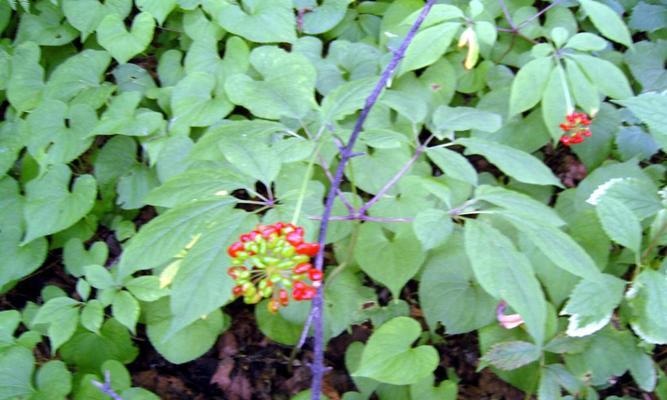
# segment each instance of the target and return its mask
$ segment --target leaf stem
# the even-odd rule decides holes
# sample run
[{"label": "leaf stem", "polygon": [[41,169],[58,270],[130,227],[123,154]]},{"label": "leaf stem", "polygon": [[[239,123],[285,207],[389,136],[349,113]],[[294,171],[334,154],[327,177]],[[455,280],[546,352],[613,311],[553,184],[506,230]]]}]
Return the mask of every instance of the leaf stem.
[{"label": "leaf stem", "polygon": [[[319,270],[323,270],[325,243],[329,221],[333,207],[335,197],[342,181],[344,170],[347,163],[353,155],[353,148],[356,142],[371,109],[377,101],[380,94],[395,71],[407,48],[414,38],[418,29],[435,3],[435,0],[428,0],[417,19],[408,32],[400,46],[395,52],[391,60],[383,72],[373,91],[367,99],[352,132],[348,142],[341,152],[341,160],[337,167],[333,182],[327,195],[318,238],[320,247],[315,260],[315,267]],[[314,339],[314,358],[311,367],[312,372],[311,395],[311,400],[320,400],[323,376],[325,371],[324,362],[323,309],[323,291],[321,286],[313,300],[311,311],[313,315]]]},{"label": "leaf stem", "polygon": [[574,112],[574,108],[571,97],[566,78],[564,73],[564,69],[561,63],[558,55],[556,56],[557,66],[559,71],[559,75],[564,94],[565,99],[566,103],[566,116]]}]

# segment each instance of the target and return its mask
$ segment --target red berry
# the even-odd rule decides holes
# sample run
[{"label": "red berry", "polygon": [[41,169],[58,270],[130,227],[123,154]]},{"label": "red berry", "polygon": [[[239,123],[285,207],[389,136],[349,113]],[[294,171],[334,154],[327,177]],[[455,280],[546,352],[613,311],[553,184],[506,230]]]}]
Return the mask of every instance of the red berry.
[{"label": "red berry", "polygon": [[301,227],[295,227],[295,230],[294,230],[298,235],[303,236],[304,234],[304,229]]},{"label": "red berry", "polygon": [[244,244],[241,242],[236,242],[234,243],[228,247],[228,253],[230,257],[235,258],[237,254],[235,254],[239,251],[245,250],[244,249]]},{"label": "red berry", "polygon": [[273,225],[276,230],[280,231],[286,226],[285,223],[281,222],[277,222]]},{"label": "red berry", "polygon": [[586,137],[590,137],[592,134],[590,130],[589,129],[585,129],[580,132]]},{"label": "red berry", "polygon": [[559,125],[562,131],[563,130],[565,132],[569,131],[571,128],[571,126],[567,124],[563,123],[562,123]]},{"label": "red berry", "polygon": [[305,300],[309,300],[315,297],[316,293],[317,293],[317,289],[311,286],[307,286],[303,291],[303,296],[301,297]]},{"label": "red berry", "polygon": [[232,291],[234,296],[238,296],[242,295],[243,291],[243,290],[242,286],[238,285],[237,285],[233,287]]},{"label": "red berry", "polygon": [[306,288],[307,286],[304,282],[300,281],[295,281],[293,284],[294,289],[298,290],[302,290]]},{"label": "red berry", "polygon": [[281,305],[285,306],[288,304],[289,300],[289,296],[286,290],[285,289],[281,289],[279,292],[279,301]]},{"label": "red berry", "polygon": [[271,299],[268,303],[267,305],[268,309],[270,312],[275,314],[279,309],[280,307],[280,303],[275,299]]},{"label": "red berry", "polygon": [[303,237],[296,232],[292,232],[287,234],[285,238],[286,238],[287,242],[294,246],[298,246],[299,244],[303,243]]},{"label": "red berry", "polygon": [[227,273],[231,278],[236,279],[237,279],[237,272],[240,271],[244,271],[248,269],[244,266],[232,266],[227,269]]},{"label": "red berry", "polygon": [[301,289],[294,288],[292,292],[292,296],[294,299],[295,300],[299,301],[303,299],[303,290]]},{"label": "red berry", "polygon": [[565,146],[569,146],[570,144],[570,137],[566,135],[565,135],[560,138],[561,144],[562,142]]},{"label": "red berry", "polygon": [[297,246],[296,245],[296,250],[297,254],[308,255],[306,256],[313,257],[319,252],[320,246],[318,243],[302,243]]},{"label": "red berry", "polygon": [[323,277],[323,272],[314,268],[308,271],[309,278],[313,281],[321,281]]},{"label": "red berry", "polygon": [[309,263],[303,263],[294,267],[292,270],[295,274],[303,274],[309,271],[312,267],[313,266]]},{"label": "red berry", "polygon": [[269,239],[271,235],[276,234],[278,231],[272,226],[267,226],[269,227],[265,227],[261,232],[262,237],[266,239]]}]

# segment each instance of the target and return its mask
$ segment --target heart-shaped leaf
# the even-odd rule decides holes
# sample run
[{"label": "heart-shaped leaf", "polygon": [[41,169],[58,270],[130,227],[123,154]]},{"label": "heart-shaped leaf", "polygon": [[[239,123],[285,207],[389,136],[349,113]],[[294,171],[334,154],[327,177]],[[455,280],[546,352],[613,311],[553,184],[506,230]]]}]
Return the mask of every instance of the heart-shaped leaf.
[{"label": "heart-shaped leaf", "polygon": [[358,377],[364,377],[371,378],[384,383],[399,385],[414,384],[433,372],[438,364],[439,358],[436,349],[431,346],[419,346],[415,348],[411,347],[412,343],[418,338],[421,332],[421,328],[418,322],[408,317],[397,317],[382,325],[370,338],[364,349],[359,367],[352,375]]},{"label": "heart-shaped leaf", "polygon": [[126,29],[123,20],[118,14],[110,14],[104,17],[97,29],[97,37],[99,44],[103,47],[120,63],[125,63],[133,57],[145,50],[151,42],[156,24],[152,15],[146,12],[143,12],[135,16],[129,33]]}]

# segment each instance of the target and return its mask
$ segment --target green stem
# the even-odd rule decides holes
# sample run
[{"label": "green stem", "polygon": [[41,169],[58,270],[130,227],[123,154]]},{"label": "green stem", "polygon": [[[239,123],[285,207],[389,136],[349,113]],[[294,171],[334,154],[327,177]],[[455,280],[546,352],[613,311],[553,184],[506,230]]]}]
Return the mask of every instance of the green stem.
[{"label": "green stem", "polygon": [[307,190],[307,186],[312,174],[315,162],[320,151],[323,145],[324,140],[320,140],[313,152],[309,161],[307,169],[303,179],[293,216],[291,222],[292,224],[296,224],[300,216],[305,196]]}]

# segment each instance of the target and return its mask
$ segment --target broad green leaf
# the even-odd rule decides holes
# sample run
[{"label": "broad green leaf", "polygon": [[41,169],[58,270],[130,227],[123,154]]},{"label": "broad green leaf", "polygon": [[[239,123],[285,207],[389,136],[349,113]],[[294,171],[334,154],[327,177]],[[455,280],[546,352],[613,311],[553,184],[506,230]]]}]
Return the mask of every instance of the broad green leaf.
[{"label": "broad green leaf", "polygon": [[541,250],[555,265],[577,276],[590,280],[599,280],[600,276],[600,271],[591,257],[584,249],[567,234],[559,229],[523,215],[514,215],[510,213],[505,213],[501,216],[510,222]]},{"label": "broad green leaf", "polygon": [[142,276],[134,278],[125,284],[125,286],[133,296],[139,300],[148,302],[157,300],[169,293],[168,289],[161,286],[160,278],[152,275]]},{"label": "broad green leaf", "polygon": [[100,301],[95,299],[87,302],[83,308],[80,317],[80,321],[81,325],[87,329],[92,332],[98,333],[101,327],[104,320],[104,307]]},{"label": "broad green leaf", "polygon": [[484,290],[497,299],[506,301],[524,320],[528,331],[539,346],[544,342],[547,305],[540,285],[535,276],[527,257],[517,251],[511,241],[499,231],[486,223],[473,220],[467,220],[465,226],[465,249],[478,282]]},{"label": "broad green leaf", "polygon": [[146,305],[146,332],[151,343],[160,354],[171,363],[180,364],[196,359],[208,351],[215,343],[219,335],[230,326],[230,318],[226,316],[218,309],[207,315],[201,315],[199,319],[185,328],[167,338],[167,334],[172,324],[172,316],[170,312],[168,299],[164,298]]},{"label": "broad green leaf", "polygon": [[351,375],[358,377],[367,377],[385,383],[400,385],[416,383],[433,372],[438,364],[438,355],[436,349],[430,346],[419,346],[415,348],[411,347],[413,342],[418,338],[421,332],[421,328],[418,322],[410,318],[404,317],[397,317],[385,323],[371,335],[363,351],[359,366]]},{"label": "broad green leaf", "polygon": [[610,196],[604,196],[597,201],[596,208],[597,215],[606,233],[613,241],[622,245],[632,250],[635,254],[639,254],[641,246],[642,234],[642,228],[639,219],[633,212],[633,211],[622,202]]},{"label": "broad green leaf", "polygon": [[264,143],[254,138],[244,137],[229,137],[224,139],[218,144],[226,159],[240,170],[259,181],[268,184],[274,181],[280,172],[281,164],[279,157]]},{"label": "broad green leaf", "polygon": [[649,93],[645,93],[622,101],[618,101],[618,103],[630,109],[634,115],[647,125],[654,136],[663,149],[667,148],[667,94]]},{"label": "broad green leaf", "polygon": [[121,290],[114,295],[112,305],[112,309],[113,317],[119,322],[125,326],[134,334],[137,321],[139,317],[140,310],[140,306],[137,300],[128,292],[124,290]]},{"label": "broad green leaf", "polygon": [[69,273],[77,277],[79,277],[85,273],[84,267],[90,265],[104,265],[107,261],[109,250],[105,242],[99,241],[94,243],[86,250],[82,241],[78,238],[73,238],[66,243],[63,252],[63,258],[66,269]]},{"label": "broad green leaf", "polygon": [[413,228],[417,237],[421,243],[424,250],[429,250],[438,246],[446,242],[454,229],[454,225],[449,215],[446,211],[435,209],[428,209],[422,211],[417,214],[413,223]]},{"label": "broad green leaf", "polygon": [[140,230],[128,243],[123,252],[118,269],[121,278],[128,276],[134,271],[156,267],[168,261],[178,253],[189,243],[205,230],[207,225],[228,213],[230,208],[236,202],[230,199],[209,199],[189,203],[172,209],[153,219]]},{"label": "broad green leaf", "polygon": [[7,91],[6,96],[12,106],[20,112],[25,112],[33,109],[38,106],[42,99],[44,88],[44,70],[39,62],[41,56],[40,47],[31,41],[19,44],[15,49],[11,60],[12,66],[12,72],[9,80],[7,84]]},{"label": "broad green leaf", "polygon": [[58,65],[50,75],[45,90],[45,95],[49,98],[68,101],[83,92],[95,90],[99,88],[104,77],[104,73],[111,62],[111,58],[106,51],[87,49],[65,60],[62,64]]},{"label": "broad green leaf", "polygon": [[354,324],[360,323],[367,319],[364,308],[364,306],[370,302],[377,302],[375,291],[372,288],[362,285],[362,279],[359,274],[346,269],[342,272],[328,279],[325,288],[324,298],[325,304],[325,338],[332,338],[337,336]]},{"label": "broad green leaf", "polygon": [[278,122],[257,119],[253,120],[226,120],[219,125],[209,128],[202,137],[198,139],[190,155],[191,160],[220,160],[220,150],[218,145],[223,139],[240,136],[245,137],[262,139],[263,140],[273,134],[284,132],[287,128]]},{"label": "broad green leaf", "polygon": [[76,365],[80,370],[93,371],[98,371],[104,362],[111,359],[119,361],[124,364],[129,364],[138,356],[138,349],[134,344],[127,328],[122,325],[113,318],[109,318],[103,324],[98,335],[86,329],[80,328],[68,342],[64,344],[60,352],[63,361],[70,365]]},{"label": "broad green leaf", "polygon": [[607,47],[607,42],[603,39],[597,35],[587,32],[580,32],[571,37],[567,42],[564,48],[571,48],[577,50],[586,52],[591,51],[601,51]]},{"label": "broad green leaf", "polygon": [[63,0],[62,5],[64,14],[70,24],[81,32],[82,40],[85,41],[89,34],[95,31],[104,17],[109,14],[116,14],[122,20],[128,16],[132,8],[132,0],[106,0],[102,3],[97,0]]},{"label": "broad green leaf", "polygon": [[177,0],[136,0],[135,2],[138,9],[142,12],[147,12],[153,16],[161,26],[169,14],[177,5]]},{"label": "broad green leaf", "polygon": [[321,109],[323,124],[329,124],[337,121],[363,108],[366,100],[376,85],[377,77],[348,82],[338,87],[332,91],[323,99]]},{"label": "broad green leaf", "polygon": [[561,313],[570,315],[567,334],[574,337],[587,336],[599,330],[609,323],[614,310],[622,300],[626,282],[609,274],[603,274],[602,277],[596,280],[583,280],[576,286]]},{"label": "broad green leaf", "polygon": [[561,183],[546,165],[536,158],[529,154],[505,145],[476,138],[461,138],[456,141],[466,147],[466,153],[482,155],[506,174],[515,179],[521,182],[539,185],[552,185],[562,187]]},{"label": "broad green leaf", "polygon": [[396,299],[400,297],[400,291],[407,282],[416,274],[424,260],[425,256],[417,239],[409,226],[400,228],[396,234],[392,234],[393,237],[387,237],[381,224],[369,223],[361,226],[355,249],[355,257],[360,266],[370,277],[388,287]]},{"label": "broad green leaf", "polygon": [[541,107],[544,122],[553,140],[556,141],[561,137],[563,133],[559,126],[565,119],[566,115],[571,111],[567,109],[568,100],[570,103],[574,100],[570,97],[569,101],[565,96],[566,89],[563,85],[568,83],[564,81],[565,72],[561,65],[557,65],[554,69],[552,69],[543,93]]},{"label": "broad green leaf", "polygon": [[667,277],[664,272],[656,271],[649,269],[644,269],[636,278],[626,296],[628,302],[632,311],[631,325],[634,332],[646,342],[656,344],[663,344],[667,343],[667,316],[665,315],[664,308],[667,303]]},{"label": "broad green leaf", "polygon": [[170,208],[194,200],[202,200],[215,197],[222,198],[230,195],[234,190],[248,188],[250,185],[248,177],[243,176],[231,170],[219,168],[198,168],[196,169],[191,169],[168,180],[162,185],[152,190],[145,199],[146,203],[153,205]]},{"label": "broad green leaf", "polygon": [[297,324],[289,321],[280,314],[273,314],[269,311],[267,306],[268,300],[264,300],[255,306],[255,317],[258,327],[263,334],[275,342],[289,346],[297,344],[303,330],[303,324]]},{"label": "broad green leaf", "polygon": [[6,346],[13,344],[14,340],[14,333],[16,329],[21,321],[21,314],[16,310],[7,310],[3,311],[0,311],[0,349],[2,349]]},{"label": "broad green leaf", "polygon": [[134,17],[130,31],[128,32],[122,18],[116,14],[109,14],[104,17],[97,27],[97,39],[100,45],[104,48],[120,63],[125,63],[132,58],[145,50],[152,40],[155,27],[155,21],[152,15],[146,12],[141,12]]},{"label": "broad green leaf", "polygon": [[135,165],[137,164],[136,156],[137,148],[136,142],[133,138],[119,135],[111,137],[97,154],[94,164],[94,173],[100,186],[112,183],[123,175]]},{"label": "broad green leaf", "polygon": [[665,18],[667,18],[667,8],[664,4],[651,4],[640,0],[639,3],[632,7],[632,13],[628,22],[628,27],[638,30],[648,32],[655,32],[665,27]]},{"label": "broad green leaf", "polygon": [[75,179],[71,191],[69,190],[72,173],[66,165],[54,165],[44,175],[31,181],[26,184],[26,200],[24,211],[27,227],[23,245],[39,237],[55,233],[71,226],[88,213],[92,207],[96,196],[97,190],[94,178],[89,175],[82,175]]},{"label": "broad green leaf", "polygon": [[512,116],[528,110],[534,107],[541,100],[554,64],[552,59],[548,57],[542,57],[530,61],[523,66],[518,72],[512,83],[509,104],[510,102],[509,115]]},{"label": "broad green leaf", "polygon": [[440,106],[435,111],[433,115],[433,122],[436,128],[441,131],[462,131],[474,129],[486,132],[496,132],[502,125],[502,119],[500,115],[491,112],[481,111],[475,108],[465,107],[454,107]]},{"label": "broad green leaf", "polygon": [[31,351],[23,347],[17,346],[0,353],[0,398],[5,399],[25,398],[34,392],[32,384],[32,375],[34,368],[35,360]]},{"label": "broad green leaf", "polygon": [[367,145],[374,148],[383,149],[399,148],[403,144],[408,143],[409,139],[403,134],[389,129],[373,128],[371,129],[365,129],[362,133],[360,139]]},{"label": "broad green leaf", "polygon": [[312,0],[296,0],[294,6],[298,9],[306,9],[302,21],[302,31],[307,34],[311,35],[323,33],[332,29],[344,18],[349,4],[352,0],[325,0],[319,4],[320,2]]},{"label": "broad green leaf", "polygon": [[533,218],[537,219],[542,223],[558,227],[566,224],[557,213],[552,208],[525,194],[498,186],[480,185],[475,192],[475,199],[490,203],[500,207],[514,214],[524,214]]},{"label": "broad green leaf", "polygon": [[225,90],[231,101],[236,104],[247,108],[257,117],[269,119],[278,119],[283,117],[302,118],[316,105],[313,97],[316,78],[316,70],[307,58],[297,53],[288,53],[276,47],[268,46],[263,46],[254,49],[249,57],[252,65],[262,76],[264,80],[256,80],[247,75],[241,74],[234,75],[228,78],[225,83]]},{"label": "broad green leaf", "polygon": [[656,364],[650,355],[637,350],[633,355],[629,368],[630,373],[639,388],[646,392],[653,392],[656,386],[657,380]]},{"label": "broad green leaf", "polygon": [[286,42],[291,43],[296,40],[295,30],[296,26],[296,19],[292,7],[292,1],[288,0],[241,0],[237,3],[227,2],[221,2],[214,0],[203,0],[203,8],[215,18],[218,23],[226,30],[253,42],[264,43]]},{"label": "broad green leaf", "polygon": [[67,368],[66,364],[59,360],[51,360],[42,365],[39,369],[36,375],[36,381],[38,389],[38,398],[51,399],[65,398],[70,392],[72,388],[72,374]]},{"label": "broad green leaf", "polygon": [[106,289],[114,287],[114,280],[111,274],[108,269],[100,265],[88,265],[83,268],[85,274],[86,280],[94,287],[98,289]]},{"label": "broad green leaf", "polygon": [[399,67],[398,77],[409,71],[415,70],[432,64],[445,54],[461,24],[457,22],[450,22],[428,27],[419,31],[415,36],[413,41],[407,49]]},{"label": "broad green leaf", "polygon": [[225,272],[225,266],[231,263],[226,250],[227,244],[231,244],[237,236],[244,232],[251,230],[258,221],[253,215],[238,211],[234,212],[230,210],[227,214],[219,215],[216,219],[216,227],[208,231],[200,238],[194,244],[182,261],[172,283],[171,292],[171,309],[173,314],[172,321],[168,334],[169,336],[192,323],[202,316],[210,313],[224,305],[232,299],[232,289],[235,283]]},{"label": "broad green leaf", "polygon": [[609,97],[616,99],[626,99],[634,95],[625,74],[619,68],[609,61],[600,58],[582,54],[573,54],[569,56],[574,60],[600,92]]},{"label": "broad green leaf", "polygon": [[200,127],[209,126],[223,119],[233,109],[233,105],[229,101],[224,95],[220,95],[216,96],[214,91],[216,84],[216,80],[213,75],[203,72],[191,72],[175,86],[172,92],[171,101],[171,106],[173,113],[173,122],[180,125]]},{"label": "broad green leaf", "polygon": [[44,323],[48,324],[47,332],[50,342],[51,352],[54,356],[59,347],[70,339],[74,333],[77,327],[79,319],[78,301],[67,297],[56,297],[46,302],[40,309],[33,321],[33,324],[40,324]]},{"label": "broad green leaf", "polygon": [[565,59],[566,71],[567,77],[573,98],[578,105],[589,115],[596,115],[600,108],[600,96],[591,82],[583,73],[576,63],[569,59]]},{"label": "broad green leaf", "polygon": [[147,136],[152,133],[164,128],[165,123],[163,115],[161,113],[144,108],[137,108],[142,98],[141,93],[136,91],[125,92],[113,97],[101,117],[99,122],[89,135],[106,135],[119,134],[131,136]]},{"label": "broad green leaf", "polygon": [[454,233],[445,246],[435,249],[426,262],[421,276],[419,288],[419,297],[423,312],[431,330],[435,330],[439,321],[443,324],[448,334],[456,334],[469,332],[489,324],[494,320],[497,301],[483,290],[475,279],[473,271],[465,253],[463,239],[461,233]]},{"label": "broad green leaf", "polygon": [[[16,34],[16,42],[21,43],[27,41],[31,41],[41,46],[60,46],[68,44],[78,36],[78,32],[64,20],[62,12],[59,6],[56,2],[47,2],[43,1],[35,4],[36,13],[28,12],[21,14],[20,20]],[[26,4],[27,0],[21,0]]]},{"label": "broad green leaf", "polygon": [[[458,7],[448,4],[435,4],[425,19],[422,25],[423,28],[429,27],[440,23],[447,20],[463,18],[465,17],[463,11]],[[415,9],[407,18],[403,18],[403,12],[400,16],[402,25],[411,25],[416,21],[422,10],[422,4],[418,2],[414,2],[419,5],[412,8]],[[402,8],[400,11],[404,11]],[[386,14],[384,18],[387,18]]]},{"label": "broad green leaf", "polygon": [[458,389],[457,384],[454,380],[446,380],[441,382],[438,386],[434,386],[434,376],[427,377],[410,386],[410,395],[412,399],[429,400],[457,400]]},{"label": "broad green leaf", "polygon": [[443,173],[456,179],[469,183],[474,186],[476,186],[478,182],[477,172],[467,159],[458,153],[445,148],[429,148],[426,153],[430,160],[434,162]]},{"label": "broad green leaf", "polygon": [[632,47],[632,41],[630,33],[622,19],[615,11],[605,4],[592,0],[582,0],[580,3],[583,8],[595,27],[606,37],[618,43],[623,44],[628,47]]},{"label": "broad green leaf", "polygon": [[140,208],[147,204],[145,198],[151,190],[160,184],[155,170],[147,167],[142,164],[136,164],[123,176],[119,178],[116,187],[117,196],[115,201],[122,209],[129,210]]},{"label": "broad green leaf", "polygon": [[510,341],[495,344],[491,348],[481,359],[482,362],[490,364],[497,368],[504,370],[511,370],[516,369],[539,359],[541,355],[541,351],[539,347],[532,343],[521,341]]}]

